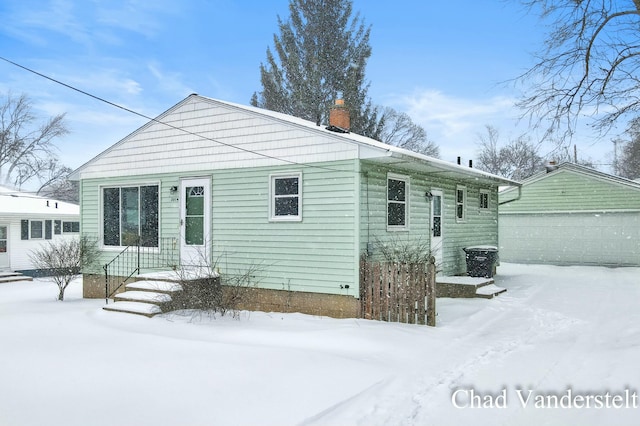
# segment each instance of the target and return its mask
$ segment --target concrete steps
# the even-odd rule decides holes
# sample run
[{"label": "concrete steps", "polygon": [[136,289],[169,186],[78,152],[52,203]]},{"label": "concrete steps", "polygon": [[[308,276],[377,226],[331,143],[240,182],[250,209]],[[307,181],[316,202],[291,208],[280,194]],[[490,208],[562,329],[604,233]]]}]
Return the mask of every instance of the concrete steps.
[{"label": "concrete steps", "polygon": [[143,280],[134,282],[125,285],[125,291],[114,296],[112,304],[105,305],[102,309],[113,312],[120,312],[141,315],[148,317],[152,317],[165,311],[163,308],[173,300],[172,296],[182,291],[182,287],[178,282],[159,280]]},{"label": "concrete steps", "polygon": [[498,295],[507,291],[507,289],[497,286],[494,284],[490,284],[476,288],[476,297],[490,299]]},{"label": "concrete steps", "polygon": [[0,283],[4,283],[20,281],[33,281],[33,278],[29,276],[26,276],[20,273],[16,272],[0,272]]},{"label": "concrete steps", "polygon": [[506,289],[496,286],[493,278],[481,278],[465,276],[438,276],[436,279],[436,297],[466,298],[483,298],[490,299],[506,291]]}]

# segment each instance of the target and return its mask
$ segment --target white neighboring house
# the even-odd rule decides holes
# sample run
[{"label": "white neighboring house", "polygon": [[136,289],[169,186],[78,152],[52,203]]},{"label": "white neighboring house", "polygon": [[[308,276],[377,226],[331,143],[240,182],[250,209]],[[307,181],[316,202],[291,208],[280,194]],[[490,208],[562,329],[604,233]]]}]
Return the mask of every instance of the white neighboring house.
[{"label": "white neighboring house", "polygon": [[38,248],[44,243],[66,238],[79,238],[80,224],[80,209],[78,205],[70,203],[38,196],[0,186],[0,272],[11,271],[20,272],[26,275],[35,276],[44,271],[38,271],[31,261],[30,256],[31,251]]}]

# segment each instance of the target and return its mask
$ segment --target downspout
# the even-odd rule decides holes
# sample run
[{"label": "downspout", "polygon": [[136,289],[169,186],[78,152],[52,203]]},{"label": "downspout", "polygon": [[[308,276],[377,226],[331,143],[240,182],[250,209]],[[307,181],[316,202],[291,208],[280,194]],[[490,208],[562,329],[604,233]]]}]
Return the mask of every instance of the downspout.
[{"label": "downspout", "polygon": [[520,185],[516,188],[518,188],[518,195],[516,198],[508,200],[501,202],[499,202],[499,206],[502,205],[515,201],[519,200],[520,199],[522,194],[521,193],[521,185]]}]

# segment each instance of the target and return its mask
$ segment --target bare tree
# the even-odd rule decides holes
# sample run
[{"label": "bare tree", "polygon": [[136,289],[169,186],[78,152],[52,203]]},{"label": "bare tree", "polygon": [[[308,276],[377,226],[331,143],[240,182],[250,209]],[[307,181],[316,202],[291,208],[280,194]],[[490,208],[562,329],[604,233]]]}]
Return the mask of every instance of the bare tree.
[{"label": "bare tree", "polygon": [[635,118],[630,124],[626,132],[629,137],[629,140],[619,140],[616,142],[621,144],[621,151],[614,167],[618,175],[630,179],[636,179],[640,178],[640,118]]},{"label": "bare tree", "polygon": [[486,125],[487,135],[478,135],[479,142],[478,163],[477,167],[482,170],[511,179],[518,180],[522,180],[538,172],[544,166],[544,160],[539,154],[539,145],[534,145],[526,135],[522,135],[511,141],[502,147],[499,147],[499,133],[497,129],[491,126]]},{"label": "bare tree", "polygon": [[521,0],[525,5],[541,13],[543,20],[549,21],[551,30],[535,65],[518,79],[529,86],[530,90],[519,104],[538,125],[548,125],[546,134],[555,133],[564,140],[574,132],[579,117],[586,116],[593,117],[595,128],[605,134],[621,118],[630,114],[636,115],[640,108],[640,80],[637,72],[640,61],[640,0],[610,0],[588,1],[564,0]]},{"label": "bare tree", "polygon": [[619,172],[620,176],[630,179],[640,179],[640,138],[635,138],[635,139],[626,143],[622,150],[622,155],[618,165]]},{"label": "bare tree", "polygon": [[8,93],[0,103],[0,179],[3,183],[12,185],[19,188],[28,181],[34,178],[43,178],[51,170],[51,166],[56,164],[55,160],[53,140],[67,134],[68,130],[64,121],[64,113],[52,117],[43,123],[38,123],[29,98],[23,94],[17,98]]},{"label": "bare tree", "polygon": [[595,169],[596,165],[592,159],[588,157],[583,157],[578,155],[576,145],[573,145],[573,149],[566,144],[560,142],[556,142],[556,148],[550,155],[551,159],[557,162],[557,163],[568,162],[588,167]]},{"label": "bare tree", "polygon": [[439,148],[434,142],[429,140],[425,130],[420,126],[414,123],[408,114],[398,112],[392,108],[388,107],[384,111],[381,121],[381,126],[382,130],[380,136],[382,142],[433,157],[439,158]]},{"label": "bare tree", "polygon": [[506,166],[501,158],[499,144],[499,132],[495,127],[488,125],[485,126],[487,133],[486,135],[481,134],[477,134],[479,150],[478,152],[477,167],[483,170],[498,175],[505,176],[509,173]]},{"label": "bare tree", "polygon": [[63,302],[65,290],[71,282],[81,271],[82,267],[89,266],[97,261],[99,254],[96,241],[85,236],[81,238],[65,239],[56,241],[52,241],[42,245],[39,249],[35,249],[30,253],[30,257],[35,266],[51,275],[52,279],[58,287],[58,300]]},{"label": "bare tree", "polygon": [[79,186],[77,182],[68,181],[68,177],[72,170],[68,167],[64,166],[59,163],[57,159],[51,158],[48,167],[42,169],[41,174],[41,181],[39,189],[36,191],[37,195],[41,195],[77,204],[79,201]]}]

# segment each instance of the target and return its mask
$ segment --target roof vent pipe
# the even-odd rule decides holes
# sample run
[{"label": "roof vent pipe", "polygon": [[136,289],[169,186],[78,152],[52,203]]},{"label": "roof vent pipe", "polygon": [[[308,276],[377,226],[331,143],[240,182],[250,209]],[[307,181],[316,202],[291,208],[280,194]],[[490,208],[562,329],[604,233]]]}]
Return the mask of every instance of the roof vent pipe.
[{"label": "roof vent pipe", "polygon": [[49,207],[49,200],[46,201],[46,206]]},{"label": "roof vent pipe", "polygon": [[457,164],[460,165],[461,165],[461,158],[459,155],[457,158]]},{"label": "roof vent pipe", "polygon": [[472,160],[469,160],[469,168],[472,168],[473,167]]}]

